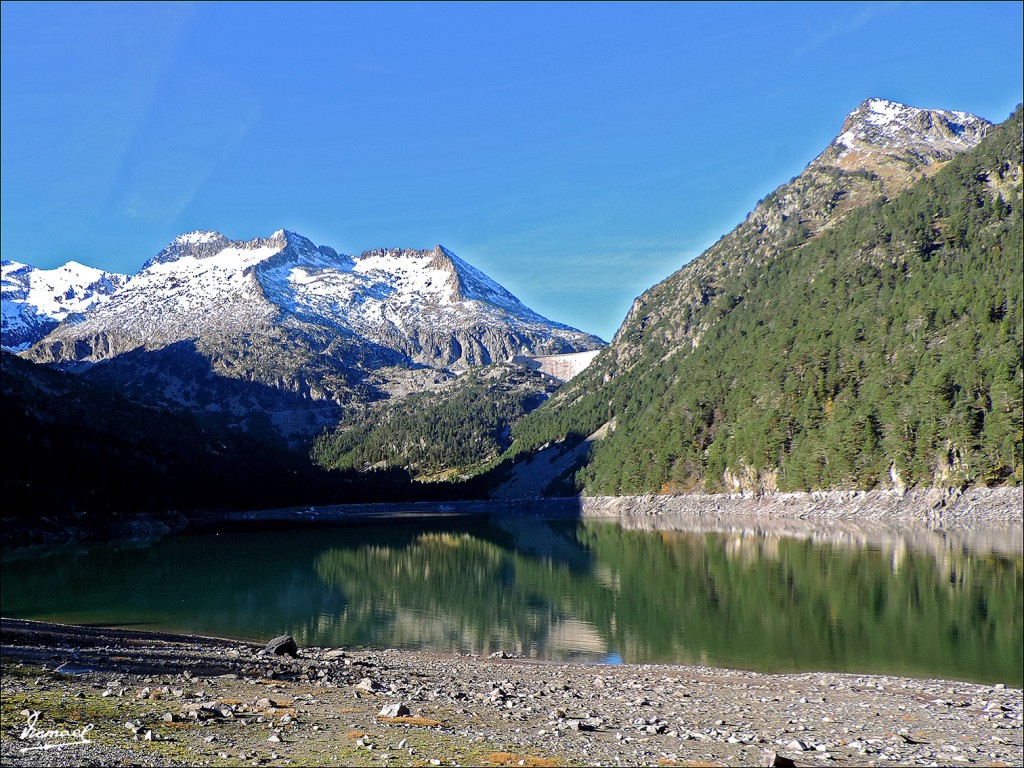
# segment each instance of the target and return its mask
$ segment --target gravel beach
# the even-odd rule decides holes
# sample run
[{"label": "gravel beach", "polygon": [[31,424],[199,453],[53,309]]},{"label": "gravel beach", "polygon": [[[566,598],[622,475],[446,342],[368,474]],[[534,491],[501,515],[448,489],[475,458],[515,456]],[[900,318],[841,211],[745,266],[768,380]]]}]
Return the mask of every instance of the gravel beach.
[{"label": "gravel beach", "polygon": [[[678,665],[598,665],[546,663],[498,654],[490,657],[433,655],[419,652],[299,648],[297,656],[278,655],[259,643],[99,628],[86,628],[4,619],[2,623],[2,759],[4,765],[536,765],[807,765],[1022,765],[1022,690],[1013,688],[886,676],[824,673],[768,674]],[[83,730],[89,743],[71,744]]]}]

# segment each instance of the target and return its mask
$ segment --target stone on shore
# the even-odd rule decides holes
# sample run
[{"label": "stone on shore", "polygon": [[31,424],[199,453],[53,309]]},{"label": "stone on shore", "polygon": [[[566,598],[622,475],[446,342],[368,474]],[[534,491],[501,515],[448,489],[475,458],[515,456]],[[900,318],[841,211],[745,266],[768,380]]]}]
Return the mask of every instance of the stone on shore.
[{"label": "stone on shore", "polygon": [[764,764],[768,768],[797,768],[797,764],[791,759],[782,755],[780,755],[773,750],[768,750]]},{"label": "stone on shore", "polygon": [[267,644],[265,650],[276,655],[289,655],[293,657],[298,657],[298,647],[293,637],[289,635],[283,635],[270,640]]},{"label": "stone on shore", "polygon": [[383,690],[385,687],[367,677],[363,677],[354,687],[359,690],[374,693]]}]

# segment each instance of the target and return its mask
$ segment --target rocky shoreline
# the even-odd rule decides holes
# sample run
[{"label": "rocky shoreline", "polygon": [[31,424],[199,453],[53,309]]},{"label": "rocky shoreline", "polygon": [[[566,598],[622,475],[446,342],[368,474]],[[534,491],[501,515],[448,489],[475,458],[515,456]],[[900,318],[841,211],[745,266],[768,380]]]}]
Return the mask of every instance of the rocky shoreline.
[{"label": "rocky shoreline", "polygon": [[[297,656],[277,655],[260,643],[2,619],[0,626],[2,764],[7,765],[371,765],[375,766],[530,765],[770,765],[841,766],[864,765],[1020,765],[1024,760],[1021,689],[876,675],[822,673],[768,674],[680,665],[600,665],[545,663],[498,654],[491,657],[442,655],[406,651],[299,648]],[[89,743],[69,744],[82,734]]]},{"label": "rocky shoreline", "polygon": [[937,529],[1021,526],[1024,519],[1024,486],[991,488],[852,491],[824,491],[763,494],[697,494],[600,497],[539,498],[506,500],[317,505],[248,511],[210,511],[186,515],[173,512],[143,514],[108,519],[98,524],[85,518],[0,519],[0,543],[5,548],[119,538],[152,538],[196,532],[224,532],[272,527],[362,525],[417,521],[430,522],[459,519],[534,516],[542,517],[647,519],[676,516],[704,519],[731,517],[763,520],[782,519],[912,524]]},{"label": "rocky shoreline", "polygon": [[874,522],[915,524],[935,528],[974,527],[1020,525],[1024,516],[1024,486],[990,488],[895,490],[790,492],[760,495],[740,494],[698,494],[621,497],[588,497],[581,500],[581,514],[586,517],[646,517],[663,515],[722,516],[816,520],[855,520],[863,523]]}]

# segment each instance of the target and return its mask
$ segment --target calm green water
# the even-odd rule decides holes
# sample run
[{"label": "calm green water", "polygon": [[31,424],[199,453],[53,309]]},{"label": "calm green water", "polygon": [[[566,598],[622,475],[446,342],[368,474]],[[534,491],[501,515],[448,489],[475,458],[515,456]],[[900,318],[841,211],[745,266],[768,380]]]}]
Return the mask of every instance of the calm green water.
[{"label": "calm green water", "polygon": [[866,545],[749,531],[701,532],[625,530],[611,523],[522,519],[495,525],[479,522],[448,529],[403,525],[187,536],[134,545],[122,543],[80,545],[36,554],[8,553],[3,560],[0,612],[11,617],[172,630],[262,640],[288,632],[302,645],[422,648],[483,654],[503,650],[546,659],[692,663],[771,671],[836,670],[898,674],[1023,685],[1024,681],[1023,556],[969,547],[940,533],[886,539]]}]

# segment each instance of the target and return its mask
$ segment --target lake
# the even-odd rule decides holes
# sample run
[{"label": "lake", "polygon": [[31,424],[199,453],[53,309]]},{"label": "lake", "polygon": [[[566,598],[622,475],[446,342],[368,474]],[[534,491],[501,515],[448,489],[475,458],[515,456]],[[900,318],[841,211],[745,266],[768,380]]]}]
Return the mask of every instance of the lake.
[{"label": "lake", "polygon": [[754,521],[656,520],[552,520],[526,517],[443,524],[400,524],[190,535],[145,542],[89,543],[41,550],[13,550],[4,554],[0,609],[8,617],[174,631],[263,641],[288,632],[301,645],[404,648],[485,654],[501,650],[539,659],[615,663],[684,663],[768,671],[832,670],[1024,685],[1024,589],[1020,530],[974,535],[927,530],[786,525]]}]

